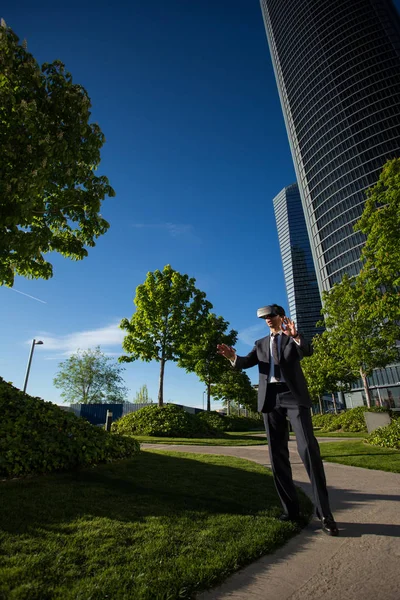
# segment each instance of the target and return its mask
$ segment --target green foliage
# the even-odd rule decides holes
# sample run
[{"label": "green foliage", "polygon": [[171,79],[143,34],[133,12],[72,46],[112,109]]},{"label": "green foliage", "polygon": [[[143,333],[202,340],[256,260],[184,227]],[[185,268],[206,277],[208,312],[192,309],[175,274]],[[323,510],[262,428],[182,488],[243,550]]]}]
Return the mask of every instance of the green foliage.
[{"label": "green foliage", "polygon": [[97,124],[89,123],[91,103],[86,91],[81,85],[73,83],[71,74],[66,72],[62,62],[44,63],[41,68],[33,57],[19,41],[15,33],[2,22],[0,29],[0,147],[0,284],[13,285],[15,274],[31,278],[51,278],[52,266],[43,256],[50,252],[58,252],[77,261],[88,255],[87,246],[95,247],[95,239],[107,231],[109,224],[100,214],[101,202],[107,196],[115,196],[106,176],[95,176],[95,170],[100,162],[100,150],[104,143],[104,136]]},{"label": "green foliage", "polygon": [[71,356],[65,361],[59,364],[59,370],[53,382],[56,387],[62,389],[61,397],[67,402],[74,403],[74,402],[87,404],[92,403],[123,403],[126,396],[127,390],[123,383],[121,373],[124,369],[111,358],[103,354],[98,346],[93,350],[79,351]]},{"label": "green foliage", "polygon": [[139,390],[136,394],[135,398],[134,399],[134,403],[141,404],[149,404],[153,403],[153,399],[149,398],[147,385],[145,383]]},{"label": "green foliage", "polygon": [[332,365],[337,361],[347,369],[350,375],[362,378],[369,407],[371,402],[367,379],[375,368],[383,368],[397,359],[396,338],[400,332],[389,321],[380,318],[374,310],[372,297],[359,277],[348,278],[345,274],[343,279],[328,292],[323,292],[323,300],[326,330],[323,335],[327,341],[326,352]]},{"label": "green foliage", "polygon": [[245,372],[235,370],[230,367],[222,374],[217,383],[213,384],[211,392],[214,398],[223,402],[226,404],[231,401],[246,407],[251,410],[256,411],[257,409],[257,392],[253,387],[248,376]]},{"label": "green foliage", "polygon": [[162,407],[155,405],[150,405],[126,415],[112,424],[112,430],[124,435],[142,435],[158,437],[173,437],[190,438],[213,437],[225,431],[244,431],[262,428],[261,420],[242,417],[236,417],[222,416],[215,412],[204,411],[194,415],[187,412],[182,408],[173,404],[167,404]]},{"label": "green foliage", "polygon": [[367,192],[367,201],[361,218],[354,228],[361,231],[368,237],[362,253],[363,266],[360,277],[365,293],[370,299],[370,305],[366,310],[372,310],[378,319],[388,321],[399,333],[400,313],[399,291],[400,287],[400,246],[399,242],[400,220],[400,157],[387,162],[376,185]]},{"label": "green foliage", "polygon": [[205,411],[197,414],[196,418],[207,425],[209,429],[219,432],[226,431],[227,421],[227,417],[223,416],[216,412],[212,411]]},{"label": "green foliage", "polygon": [[400,419],[394,419],[389,426],[382,427],[377,429],[370,434],[366,439],[367,443],[377,446],[391,448],[400,449]]},{"label": "green foliage", "polygon": [[[327,413],[323,414],[313,415],[312,418],[313,427],[320,428],[324,428],[329,426],[331,422],[335,420],[336,419],[338,415],[331,413]],[[325,428],[321,430],[325,431]]]},{"label": "green foliage", "polygon": [[238,432],[247,431],[258,429],[263,430],[264,428],[263,422],[259,419],[249,418],[251,417],[233,416],[227,416],[223,418],[226,425],[226,431]]},{"label": "green foliage", "polygon": [[306,378],[309,392],[313,402],[317,402],[322,395],[326,392],[330,392],[345,391],[349,389],[349,384],[357,378],[353,373],[343,358],[343,354],[339,350],[332,342],[329,332],[325,331],[321,334],[315,335],[313,339],[313,355],[306,357],[302,360],[302,369]]},{"label": "green foliage", "polygon": [[196,418],[206,423],[210,429],[218,432],[222,432],[226,431],[231,432],[242,432],[257,429],[264,430],[263,420],[240,416],[233,416],[221,415],[216,412],[206,412],[201,412],[196,415]]},{"label": "green foliage", "polygon": [[137,287],[134,302],[136,310],[130,320],[124,318],[119,326],[127,332],[123,342],[123,349],[128,354],[120,357],[120,362],[130,362],[139,359],[148,362],[154,360],[160,363],[160,382],[158,398],[159,407],[163,405],[163,392],[164,366],[167,361],[177,361],[182,358],[203,327],[204,322],[212,306],[206,299],[206,295],[195,287],[195,279],[174,270],[167,264],[162,271],[148,272],[145,282]]},{"label": "green foliage", "polygon": [[195,415],[190,414],[180,407],[173,404],[167,404],[161,407],[153,404],[126,415],[112,424],[112,430],[125,435],[143,435],[163,437],[200,437],[203,435],[210,435],[211,431],[207,424],[196,418]]},{"label": "green foliage", "polygon": [[360,406],[343,412],[337,415],[333,414],[317,415],[312,417],[314,427],[321,427],[322,432],[340,431],[345,432],[366,432],[367,429],[364,417],[364,412],[387,412],[385,409],[377,407],[372,407],[368,408],[364,406]]},{"label": "green foliage", "polygon": [[112,435],[69,412],[64,411],[55,405],[24,394],[0,378],[0,475],[4,477],[20,476],[35,473],[43,473],[130,457],[139,451],[139,445],[135,440],[116,435]]},{"label": "green foliage", "polygon": [[214,313],[209,313],[203,324],[202,329],[198,329],[195,336],[185,348],[185,352],[178,361],[178,366],[185,368],[187,372],[194,372],[207,387],[207,411],[211,411],[211,385],[218,382],[226,371],[231,370],[229,362],[221,355],[217,351],[217,344],[224,343],[231,347],[237,342],[237,332],[234,330],[227,331],[230,324],[221,317],[217,317]]}]

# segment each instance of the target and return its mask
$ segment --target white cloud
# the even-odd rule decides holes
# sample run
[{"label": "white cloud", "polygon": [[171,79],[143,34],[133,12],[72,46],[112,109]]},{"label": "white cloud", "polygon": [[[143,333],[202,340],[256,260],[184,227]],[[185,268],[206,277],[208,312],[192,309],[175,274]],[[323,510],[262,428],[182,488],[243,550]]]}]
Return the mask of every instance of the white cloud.
[{"label": "white cloud", "polygon": [[[35,338],[43,341],[45,351],[56,351],[58,356],[67,356],[79,350],[85,350],[99,346],[104,353],[111,356],[119,356],[122,352],[112,352],[106,350],[117,346],[121,347],[125,332],[119,328],[119,321],[102,328],[84,331],[80,331],[61,336],[56,336],[49,333],[40,333]],[[50,361],[53,358],[49,357]]]},{"label": "white cloud", "polygon": [[238,339],[243,343],[250,346],[253,346],[255,340],[266,335],[265,327],[265,323],[260,324],[249,327],[239,332],[238,333]]}]

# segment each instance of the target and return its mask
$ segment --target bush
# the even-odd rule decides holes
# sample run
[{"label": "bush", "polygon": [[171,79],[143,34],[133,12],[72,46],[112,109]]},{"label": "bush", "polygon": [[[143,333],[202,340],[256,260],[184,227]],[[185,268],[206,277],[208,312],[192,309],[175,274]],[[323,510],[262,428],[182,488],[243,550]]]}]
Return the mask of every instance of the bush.
[{"label": "bush", "polygon": [[312,421],[314,427],[322,428],[327,427],[334,423],[336,418],[340,415],[329,413],[326,414],[322,414],[314,415],[313,414]]},{"label": "bush", "polygon": [[245,431],[256,429],[264,430],[264,422],[260,419],[256,419],[248,417],[236,416],[224,416],[226,427],[225,431],[230,431],[234,432],[236,431],[240,432]]},{"label": "bush", "polygon": [[317,415],[313,417],[313,425],[316,427],[321,427],[320,432],[327,432],[340,431],[345,432],[366,432],[367,430],[364,415],[365,412],[387,412],[386,409],[375,407],[368,408],[364,406],[360,406],[343,412],[337,415],[333,414]]},{"label": "bush", "polygon": [[139,451],[140,446],[136,440],[114,435],[92,425],[85,420],[51,403],[25,394],[0,378],[0,476],[7,477],[54,471],[130,457]]},{"label": "bush", "polygon": [[212,435],[213,433],[206,423],[185,411],[182,407],[171,404],[164,405],[163,407],[153,404],[126,415],[112,424],[112,430],[127,435],[144,435],[162,437],[194,437]]},{"label": "bush", "polygon": [[205,411],[203,412],[197,413],[196,418],[201,422],[205,424],[210,429],[216,432],[224,432],[227,426],[226,419],[229,418],[224,416],[214,411],[210,412]]},{"label": "bush", "polygon": [[396,417],[390,425],[383,427],[379,428],[374,431],[366,438],[366,442],[372,445],[390,448],[399,449],[400,451],[400,419]]}]

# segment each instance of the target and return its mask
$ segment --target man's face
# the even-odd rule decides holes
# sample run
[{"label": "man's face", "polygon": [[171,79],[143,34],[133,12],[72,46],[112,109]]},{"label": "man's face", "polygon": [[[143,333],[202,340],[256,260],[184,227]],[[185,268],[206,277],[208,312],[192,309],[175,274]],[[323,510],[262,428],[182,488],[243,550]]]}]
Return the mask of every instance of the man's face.
[{"label": "man's face", "polygon": [[278,315],[274,313],[270,313],[272,314],[267,315],[265,319],[267,325],[272,329],[273,329],[277,330],[281,328],[282,320],[284,319]]}]

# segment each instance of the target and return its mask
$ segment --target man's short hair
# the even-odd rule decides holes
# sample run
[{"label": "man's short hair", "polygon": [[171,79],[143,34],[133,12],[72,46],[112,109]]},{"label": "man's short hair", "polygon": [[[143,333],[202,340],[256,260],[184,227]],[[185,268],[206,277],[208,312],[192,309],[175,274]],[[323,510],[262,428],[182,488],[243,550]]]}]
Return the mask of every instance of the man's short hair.
[{"label": "man's short hair", "polygon": [[273,305],[269,305],[259,308],[257,311],[257,317],[260,318],[264,319],[269,315],[277,315],[283,317],[285,316],[285,311],[283,307],[279,305],[275,304],[271,304]]}]

